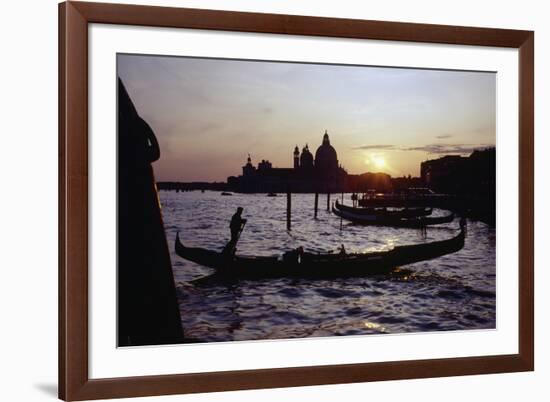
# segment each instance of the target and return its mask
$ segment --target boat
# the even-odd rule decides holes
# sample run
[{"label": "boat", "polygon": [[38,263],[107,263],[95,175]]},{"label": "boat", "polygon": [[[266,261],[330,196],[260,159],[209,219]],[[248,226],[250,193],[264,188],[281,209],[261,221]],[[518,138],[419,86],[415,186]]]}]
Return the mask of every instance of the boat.
[{"label": "boat", "polygon": [[202,248],[185,247],[180,241],[178,232],[175,242],[175,252],[180,257],[198,264],[215,269],[215,273],[199,280],[215,277],[224,280],[247,280],[289,277],[311,278],[315,279],[364,276],[388,273],[402,266],[439,257],[459,251],[463,248],[465,236],[465,226],[461,225],[460,232],[450,239],[419,244],[398,246],[386,251],[378,251],[362,253],[299,253],[295,250],[280,256],[251,256],[237,255],[233,257],[225,257],[222,253]]},{"label": "boat", "polygon": [[362,215],[372,215],[398,218],[409,218],[421,216],[426,216],[431,215],[433,208],[405,208],[399,209],[389,210],[385,208],[359,208],[340,204],[337,199],[335,203],[335,208],[342,211]]},{"label": "boat", "polygon": [[277,194],[273,192],[271,192],[266,195],[269,197],[277,197]]},{"label": "boat", "polygon": [[230,192],[222,192],[221,195],[224,196],[231,196],[234,194]]},{"label": "boat", "polygon": [[379,207],[409,208],[414,207],[437,207],[445,209],[449,206],[456,204],[456,197],[448,194],[442,194],[436,193],[427,188],[408,188],[395,193],[366,193],[358,200],[358,204],[363,207],[370,207],[374,208]]},{"label": "boat", "polygon": [[449,223],[454,220],[454,213],[439,217],[433,217],[423,216],[411,218],[395,217],[391,216],[358,214],[337,209],[333,206],[332,211],[335,215],[358,224],[381,226],[390,226],[408,228],[422,228],[431,225]]}]

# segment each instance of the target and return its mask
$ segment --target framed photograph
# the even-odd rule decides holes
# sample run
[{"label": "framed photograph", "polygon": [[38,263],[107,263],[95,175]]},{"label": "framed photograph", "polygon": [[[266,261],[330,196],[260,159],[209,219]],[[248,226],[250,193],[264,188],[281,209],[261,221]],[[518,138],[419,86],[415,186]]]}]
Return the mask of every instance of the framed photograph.
[{"label": "framed photograph", "polygon": [[59,4],[59,320],[59,398],[78,400],[527,371],[534,369],[533,226],[534,32],[525,31],[129,5],[69,2]]}]

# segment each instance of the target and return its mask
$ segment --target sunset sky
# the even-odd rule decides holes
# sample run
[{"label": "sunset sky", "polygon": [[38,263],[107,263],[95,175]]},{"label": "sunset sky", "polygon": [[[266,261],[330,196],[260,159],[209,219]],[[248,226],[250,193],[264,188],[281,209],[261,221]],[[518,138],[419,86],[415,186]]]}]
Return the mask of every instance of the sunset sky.
[{"label": "sunset sky", "polygon": [[157,181],[225,181],[229,175],[239,175],[249,152],[255,165],[262,159],[269,159],[275,167],[292,167],[294,146],[301,148],[307,143],[314,154],[326,129],[341,165],[351,174],[383,171],[393,176],[420,175],[420,162],[450,154],[468,155],[473,149],[494,146],[496,129],[496,77],[494,73],[449,71],[267,62],[129,55],[118,55],[118,73],[141,116],[150,124],[160,143],[161,159],[153,164]]}]

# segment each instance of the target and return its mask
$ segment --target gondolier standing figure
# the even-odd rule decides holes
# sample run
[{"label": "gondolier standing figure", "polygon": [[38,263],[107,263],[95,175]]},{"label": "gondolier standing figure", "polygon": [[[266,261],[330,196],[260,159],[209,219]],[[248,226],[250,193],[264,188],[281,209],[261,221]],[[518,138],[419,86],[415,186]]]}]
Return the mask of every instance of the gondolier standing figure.
[{"label": "gondolier standing figure", "polygon": [[223,250],[223,254],[230,257],[234,255],[236,249],[236,245],[238,241],[243,228],[247,221],[247,220],[242,218],[243,207],[238,207],[236,212],[232,217],[230,223],[231,238]]},{"label": "gondolier standing figure", "polygon": [[230,224],[231,237],[231,241],[236,241],[238,238],[240,234],[242,227],[247,221],[247,220],[242,218],[243,207],[238,207],[236,212],[235,213],[232,217]]}]

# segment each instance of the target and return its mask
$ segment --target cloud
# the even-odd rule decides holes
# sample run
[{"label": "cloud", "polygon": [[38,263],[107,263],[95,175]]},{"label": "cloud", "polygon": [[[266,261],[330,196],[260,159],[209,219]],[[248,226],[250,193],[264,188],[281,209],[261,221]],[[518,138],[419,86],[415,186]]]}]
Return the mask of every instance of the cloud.
[{"label": "cloud", "polygon": [[447,139],[452,137],[452,135],[446,134],[447,135],[441,135],[435,137],[438,139]]},{"label": "cloud", "polygon": [[382,150],[405,151],[413,151],[424,152],[432,154],[471,154],[474,150],[489,148],[495,146],[490,144],[433,144],[405,147],[398,147],[394,145],[380,144],[381,145],[374,144],[370,145],[365,145],[354,147],[353,150],[368,150],[373,151]]},{"label": "cloud", "polygon": [[494,147],[494,145],[486,144],[474,144],[476,145],[468,144],[430,144],[416,147],[402,148],[402,150],[407,151],[418,151],[425,152],[433,154],[469,154],[476,150],[481,149],[487,148]]},{"label": "cloud", "polygon": [[362,145],[364,146],[359,146],[352,148],[355,150],[392,150],[396,149],[395,145]]}]

